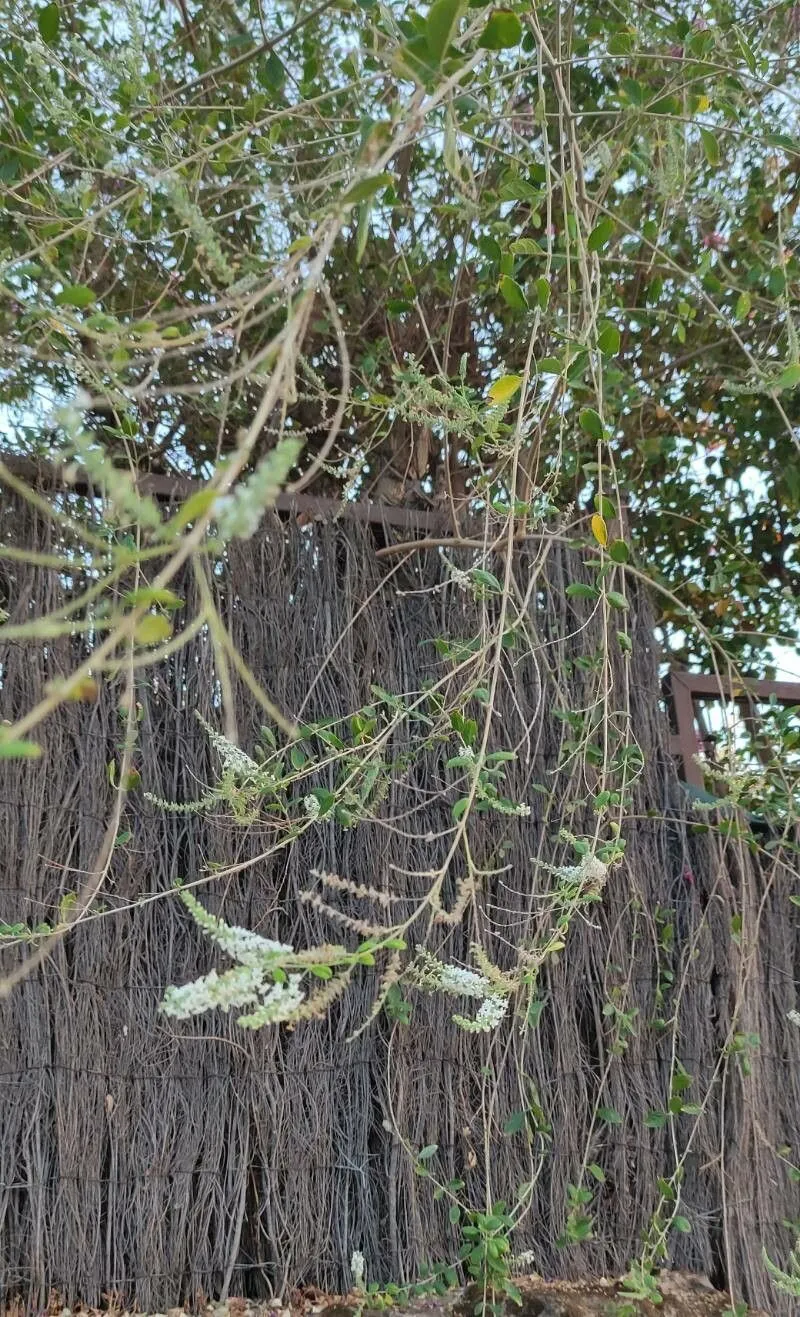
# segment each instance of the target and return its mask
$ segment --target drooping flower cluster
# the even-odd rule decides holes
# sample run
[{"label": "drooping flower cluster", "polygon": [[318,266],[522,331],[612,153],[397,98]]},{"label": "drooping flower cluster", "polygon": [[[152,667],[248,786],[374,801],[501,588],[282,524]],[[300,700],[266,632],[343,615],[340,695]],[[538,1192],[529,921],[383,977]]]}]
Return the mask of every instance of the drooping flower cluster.
[{"label": "drooping flower cluster", "polygon": [[258,1000],[257,988],[260,984],[260,974],[249,967],[237,967],[220,976],[215,969],[199,980],[180,986],[171,986],[166,989],[161,1008],[163,1014],[176,1018],[184,1019],[214,1008],[228,1009],[253,1004]]},{"label": "drooping flower cluster", "polygon": [[186,985],[168,987],[160,1007],[164,1014],[180,1020],[214,1009],[230,1010],[250,1007],[254,1009],[238,1018],[237,1023],[243,1027],[258,1028],[266,1024],[287,1021],[293,1017],[304,1000],[300,974],[285,974],[280,963],[294,952],[292,946],[264,938],[248,929],[230,925],[207,911],[190,892],[181,892],[182,899],[198,924],[211,940],[238,963],[235,967],[221,973],[215,970]]},{"label": "drooping flower cluster", "polygon": [[439,978],[436,986],[442,991],[453,994],[483,999],[491,989],[491,985],[485,976],[474,971],[449,964],[443,964],[440,968]]},{"label": "drooping flower cluster", "polygon": [[447,562],[450,575],[450,582],[460,590],[465,592],[471,589],[472,579],[469,572]]},{"label": "drooping flower cluster", "polygon": [[212,727],[197,713],[197,717],[207,734],[212,746],[216,749],[222,760],[224,771],[230,773],[240,779],[249,779],[259,774],[260,770],[259,765],[239,747],[235,745],[222,734]]},{"label": "drooping flower cluster", "polygon": [[227,923],[211,913],[188,891],[183,891],[180,896],[199,926],[218,946],[242,966],[269,966],[270,961],[279,961],[282,956],[293,953],[293,946],[265,938],[248,929]]},{"label": "drooping flower cluster", "polygon": [[573,898],[578,896],[588,899],[599,899],[608,877],[608,865],[591,853],[584,854],[577,865],[543,866],[551,871],[565,885],[572,890]]},{"label": "drooping flower cluster", "polygon": [[501,1024],[507,1013],[508,1007],[508,998],[500,993],[494,992],[483,1000],[477,1014],[474,1018],[456,1014],[452,1016],[453,1022],[463,1029],[470,1032],[491,1032]]},{"label": "drooping flower cluster", "polygon": [[498,1027],[507,1014],[508,1004],[508,998],[497,993],[493,993],[485,998],[482,1003],[474,1022],[475,1027],[488,1032]]},{"label": "drooping flower cluster", "polygon": [[569,881],[573,881],[582,886],[586,885],[601,886],[605,883],[608,873],[607,865],[591,854],[585,854],[577,866],[561,866],[557,871],[562,877]]},{"label": "drooping flower cluster", "polygon": [[516,803],[497,798],[494,798],[491,803],[492,809],[500,813],[513,816],[524,817],[529,817],[531,814],[531,805],[524,803]]},{"label": "drooping flower cluster", "polygon": [[456,1014],[452,1016],[453,1022],[462,1028],[471,1032],[487,1032],[497,1028],[508,1012],[508,989],[502,989],[502,976],[497,972],[498,982],[494,982],[485,974],[452,964],[443,964],[423,948],[418,946],[416,963],[413,973],[417,986],[430,992],[441,991],[451,995],[468,997],[482,1002],[475,1017],[471,1018]]},{"label": "drooping flower cluster", "polygon": [[301,989],[301,976],[291,974],[286,981],[273,983],[260,1003],[254,1010],[238,1019],[237,1023],[242,1027],[256,1029],[268,1024],[285,1022],[294,1018],[305,998],[305,994]]},{"label": "drooping flower cluster", "polygon": [[273,506],[289,472],[296,462],[303,448],[303,439],[292,435],[283,437],[266,455],[249,475],[238,482],[232,492],[219,499],[216,504],[215,511],[219,533],[225,541],[234,538],[249,539],[255,534],[267,509]]}]

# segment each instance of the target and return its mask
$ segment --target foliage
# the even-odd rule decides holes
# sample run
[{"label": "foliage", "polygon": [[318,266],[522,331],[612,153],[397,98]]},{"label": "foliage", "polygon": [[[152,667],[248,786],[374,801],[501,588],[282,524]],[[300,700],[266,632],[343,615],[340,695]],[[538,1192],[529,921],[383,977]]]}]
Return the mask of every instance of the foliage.
[{"label": "foliage", "polygon": [[[10,117],[0,144],[0,175],[4,189],[2,344],[10,448],[99,462],[88,435],[134,469],[211,471],[226,452],[245,470],[277,434],[296,473],[301,459],[321,489],[379,493],[399,479],[429,498],[481,495],[531,505],[540,492],[584,515],[596,494],[626,506],[637,562],[679,598],[663,602],[675,651],[698,653],[697,622],[747,660],[758,652],[758,633],[795,634],[793,582],[800,487],[795,488],[798,354],[792,302],[797,290],[794,8],[779,3],[758,16],[718,0],[693,21],[680,12],[577,8],[564,29],[553,6],[493,11],[442,3],[423,13],[346,1],[316,11],[279,4],[268,12],[204,4],[145,16],[134,4],[11,12],[2,74]],[[82,391],[91,399],[85,436],[46,431],[47,414]],[[264,460],[253,508],[281,483]],[[482,425],[480,403],[487,386],[497,414]],[[498,371],[516,387],[498,395]],[[556,72],[565,59],[571,71],[568,87]]]},{"label": "foliage", "polygon": [[796,1247],[790,1255],[789,1264],[789,1270],[785,1271],[776,1265],[765,1251],[763,1255],[764,1264],[778,1290],[791,1296],[800,1297],[800,1256]]}]

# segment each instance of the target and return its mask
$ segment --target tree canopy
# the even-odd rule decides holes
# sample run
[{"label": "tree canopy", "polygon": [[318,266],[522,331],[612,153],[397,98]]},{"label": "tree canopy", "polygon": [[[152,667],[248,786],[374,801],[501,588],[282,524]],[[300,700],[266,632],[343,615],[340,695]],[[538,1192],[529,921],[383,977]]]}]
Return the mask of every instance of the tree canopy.
[{"label": "tree canopy", "polygon": [[[796,635],[799,349],[793,314],[798,288],[798,7],[711,0],[690,13],[681,5],[491,5],[437,0],[427,8],[365,0],[324,3],[52,3],[11,9],[1,61],[6,118],[0,132],[2,398],[6,451],[108,460],[135,469],[212,475],[225,457],[244,473],[281,445],[291,488],[436,506],[509,509],[523,527],[555,515],[596,539],[620,538],[656,586],[673,651],[697,659],[705,631],[752,667],[762,663],[766,635]],[[66,427],[58,408],[76,403],[82,423]]]}]

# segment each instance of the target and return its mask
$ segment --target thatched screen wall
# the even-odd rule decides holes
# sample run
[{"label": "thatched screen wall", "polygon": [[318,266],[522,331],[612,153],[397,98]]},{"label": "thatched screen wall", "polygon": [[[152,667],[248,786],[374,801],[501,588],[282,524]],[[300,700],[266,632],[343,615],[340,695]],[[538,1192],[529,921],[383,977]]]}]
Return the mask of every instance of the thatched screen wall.
[{"label": "thatched screen wall", "polygon": [[[0,1009],[0,1298],[17,1294],[40,1304],[53,1286],[71,1300],[95,1301],[114,1289],[152,1310],[202,1292],[266,1294],[296,1282],[347,1285],[352,1250],[364,1251],[370,1279],[412,1279],[426,1261],[455,1257],[459,1234],[389,1127],[389,1113],[411,1146],[439,1145],[431,1167],[440,1178],[461,1177],[478,1206],[489,1167],[492,1197],[514,1200],[520,1183],[534,1179],[531,1209],[513,1240],[544,1276],[620,1271],[636,1253],[658,1195],[656,1183],[686,1153],[681,1208],[692,1232],[670,1234],[670,1260],[715,1276],[778,1313],[759,1254],[785,1257],[800,1198],[776,1151],[800,1146],[800,1033],[785,1017],[796,1005],[798,946],[785,870],[756,863],[744,848],[693,833],[668,752],[646,601],[633,597],[634,658],[614,657],[616,692],[629,688],[634,731],[647,759],[626,829],[628,856],[544,980],[544,1007],[535,1026],[508,1025],[496,1036],[466,1034],[451,1023],[452,1000],[416,995],[409,1027],[381,1017],[352,1043],[345,1040],[370,1009],[371,983],[362,978],[323,1023],[246,1035],[221,1013],[176,1025],[156,1012],[163,988],[221,964],[170,891],[175,881],[265,851],[275,836],[264,827],[164,814],[135,794],[125,812],[132,839],[117,849],[99,917],[84,924]],[[370,699],[370,684],[407,693],[445,671],[430,638],[475,634],[481,606],[454,588],[441,589],[441,561],[432,550],[399,569],[376,560],[373,529],[339,522],[301,530],[273,516],[256,539],[233,548],[214,579],[221,610],[247,662],[282,709],[310,717],[346,715]],[[580,763],[553,776],[566,726],[556,711],[581,708],[593,698],[595,676],[568,663],[598,646],[600,622],[565,598],[563,586],[583,572],[578,555],[555,543],[542,562],[531,548],[530,569],[541,573],[531,604],[542,644],[536,659],[509,651],[501,691],[503,745],[521,745],[508,777],[510,797],[531,802],[530,818],[479,817],[470,832],[478,863],[497,868],[497,844],[506,837],[505,870],[485,883],[463,925],[440,936],[448,958],[465,960],[476,929],[498,965],[533,927],[551,875],[534,861],[561,862],[558,827],[592,831]],[[112,689],[94,705],[68,705],[46,723],[42,761],[5,764],[0,772],[0,919],[33,923],[49,918],[95,860],[114,795],[105,771],[121,735]],[[430,869],[446,852],[450,801],[440,798],[449,748],[441,746],[396,780],[380,816],[349,831],[323,822],[288,850],[200,890],[207,904],[230,919],[299,945],[341,935],[297,896],[317,868],[407,895],[424,889],[407,871]],[[142,784],[164,798],[196,799],[217,764],[193,710],[220,725],[211,647],[202,636],[140,682]],[[16,716],[73,663],[85,640],[66,637],[41,647],[7,645],[1,651],[1,716]],[[15,620],[63,601],[64,583],[53,570],[0,561],[0,600]],[[584,1161],[599,1164],[593,1239],[560,1249],[567,1185],[585,1183]],[[704,1112],[650,1128],[647,1113],[666,1109],[675,1056],[692,1076],[690,1096]],[[2,538],[48,550],[52,532],[9,499],[2,511]],[[531,1143],[503,1125],[535,1092],[545,1124]],[[239,691],[241,744],[251,745],[264,718],[248,691]],[[736,1009],[735,1033],[760,1037],[744,1047],[750,1075],[735,1057],[718,1067]],[[610,1000],[632,1016],[617,1056],[618,1021],[602,1009]],[[198,598],[190,571],[177,587],[190,605]],[[598,1108],[614,1109],[618,1124],[598,1118]]]}]

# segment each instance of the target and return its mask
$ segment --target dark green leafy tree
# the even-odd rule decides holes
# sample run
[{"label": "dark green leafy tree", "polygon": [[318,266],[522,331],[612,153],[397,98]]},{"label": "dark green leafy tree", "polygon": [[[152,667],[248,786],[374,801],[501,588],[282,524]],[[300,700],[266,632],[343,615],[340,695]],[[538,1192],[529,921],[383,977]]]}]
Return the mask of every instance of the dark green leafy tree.
[{"label": "dark green leafy tree", "polygon": [[[795,635],[799,357],[792,312],[798,287],[797,8],[712,3],[689,15],[674,7],[491,8],[440,0],[427,11],[366,3],[252,4],[11,6],[2,61],[6,114],[0,142],[3,396],[7,450],[49,454],[60,441],[48,420],[61,403],[84,395],[89,430],[103,437],[114,460],[141,469],[211,474],[252,421],[293,313],[290,386],[284,379],[248,448],[243,470],[290,430],[304,445],[292,475],[320,492],[435,503],[493,499],[530,506],[542,494],[586,519],[598,494],[623,505],[637,564],[677,598],[661,597],[671,645],[680,657],[699,656],[697,623],[751,664],[769,634]],[[500,374],[525,374],[525,387],[499,425],[486,426],[481,411],[487,386]],[[580,422],[589,408],[602,418],[600,430]]]}]

